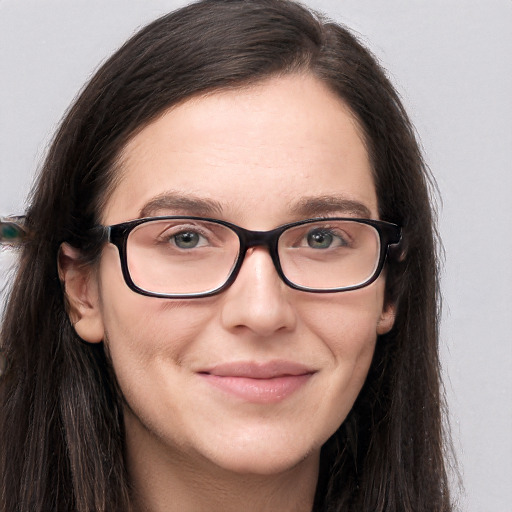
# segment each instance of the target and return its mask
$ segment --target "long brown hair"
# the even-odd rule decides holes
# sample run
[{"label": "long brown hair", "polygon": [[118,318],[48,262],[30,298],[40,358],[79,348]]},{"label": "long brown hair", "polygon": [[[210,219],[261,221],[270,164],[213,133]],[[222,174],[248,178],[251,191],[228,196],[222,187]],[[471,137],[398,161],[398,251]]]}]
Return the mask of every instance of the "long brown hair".
[{"label": "long brown hair", "polygon": [[349,416],[323,448],[315,510],[371,512],[446,512],[451,510],[445,466],[438,353],[438,289],[436,248],[427,170],[400,99],[373,56],[346,29],[288,0],[204,0],[162,17],[140,31],[102,66],[67,113],[55,138],[31,197],[25,223],[31,235],[24,243],[18,269],[6,307],[0,340],[10,367],[0,386],[0,510],[130,511],[130,488],[125,469],[122,407],[112,369],[102,345],[86,344],[77,337],[68,317],[57,269],[57,253],[63,240],[82,250],[84,261],[93,262],[102,251],[89,240],[88,232],[97,222],[106,197],[116,182],[117,159],[127,140],[171,106],[194,95],[223,88],[240,87],[276,75],[298,72],[312,74],[329,86],[350,107],[360,123],[372,162],[381,218],[403,226],[402,254],[386,268],[387,299],[398,304],[394,329],[379,339],[368,378]]}]

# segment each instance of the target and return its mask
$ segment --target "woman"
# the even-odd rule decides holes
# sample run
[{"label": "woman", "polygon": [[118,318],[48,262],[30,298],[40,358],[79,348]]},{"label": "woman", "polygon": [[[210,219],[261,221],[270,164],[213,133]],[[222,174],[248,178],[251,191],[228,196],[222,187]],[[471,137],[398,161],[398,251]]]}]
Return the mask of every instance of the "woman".
[{"label": "woman", "polygon": [[444,464],[437,350],[437,285],[434,237],[426,171],[411,127],[397,95],[375,60],[346,29],[321,19],[294,3],[281,0],[207,0],[184,8],[154,22],[128,41],[96,74],[66,116],[50,150],[26,216],[26,238],[2,329],[2,346],[10,366],[2,380],[1,456],[2,510],[138,510],[451,511]]}]

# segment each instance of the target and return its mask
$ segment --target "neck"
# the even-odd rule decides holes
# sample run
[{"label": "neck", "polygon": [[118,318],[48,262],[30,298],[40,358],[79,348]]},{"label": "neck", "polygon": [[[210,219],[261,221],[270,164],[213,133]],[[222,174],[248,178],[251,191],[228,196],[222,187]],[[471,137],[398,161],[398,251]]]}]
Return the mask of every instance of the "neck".
[{"label": "neck", "polygon": [[236,512],[242,511],[247,512],[312,512],[319,467],[319,452],[308,456],[291,468],[271,474],[236,473],[219,467],[201,455],[181,449],[171,449],[138,423],[137,427],[128,420],[127,429],[127,463],[133,491],[133,506],[135,512]]}]

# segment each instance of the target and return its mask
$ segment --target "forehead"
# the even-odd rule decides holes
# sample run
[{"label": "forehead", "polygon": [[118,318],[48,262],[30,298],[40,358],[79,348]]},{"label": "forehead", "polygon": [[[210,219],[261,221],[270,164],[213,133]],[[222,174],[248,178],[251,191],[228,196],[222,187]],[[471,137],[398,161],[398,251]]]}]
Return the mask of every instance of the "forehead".
[{"label": "forehead", "polygon": [[168,111],[133,137],[123,149],[117,185],[107,202],[102,221],[106,223],[121,222],[147,214],[183,213],[177,201],[165,211],[148,210],[147,205],[162,197],[179,197],[183,206],[188,197],[215,204],[215,216],[243,224],[248,228],[263,229],[292,220],[297,211],[296,204],[318,204],[325,197],[325,204],[334,204],[337,200],[360,203],[373,217],[377,217],[377,201],[370,162],[360,129],[349,108],[320,81],[310,76],[292,75],[271,79],[254,86],[233,90],[226,90],[188,100]]}]

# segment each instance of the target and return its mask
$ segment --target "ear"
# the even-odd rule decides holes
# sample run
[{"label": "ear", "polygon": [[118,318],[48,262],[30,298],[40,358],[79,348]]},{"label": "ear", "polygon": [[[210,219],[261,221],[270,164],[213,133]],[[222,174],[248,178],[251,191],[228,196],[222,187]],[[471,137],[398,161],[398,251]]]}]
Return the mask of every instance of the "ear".
[{"label": "ear", "polygon": [[378,319],[376,331],[378,335],[382,335],[388,333],[392,328],[394,324],[396,313],[396,307],[394,303],[388,302],[384,304],[383,309]]},{"label": "ear", "polygon": [[99,299],[99,289],[95,271],[91,266],[83,263],[80,251],[64,242],[59,249],[58,264],[59,276],[63,286],[66,300],[68,304],[68,315],[79,337],[90,343],[98,343],[104,340],[104,328]]}]

